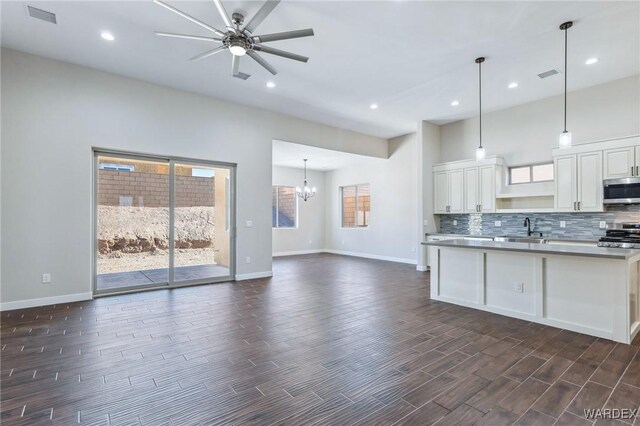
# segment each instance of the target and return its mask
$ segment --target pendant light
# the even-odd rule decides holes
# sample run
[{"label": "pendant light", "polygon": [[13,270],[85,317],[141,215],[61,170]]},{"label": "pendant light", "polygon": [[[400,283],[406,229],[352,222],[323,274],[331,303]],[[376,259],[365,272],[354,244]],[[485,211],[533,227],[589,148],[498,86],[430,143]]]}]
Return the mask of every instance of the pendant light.
[{"label": "pendant light", "polygon": [[478,65],[479,87],[479,145],[476,149],[476,160],[480,161],[481,160],[485,159],[486,154],[485,149],[482,145],[482,88],[482,81],[481,66],[485,59],[484,57],[478,57],[475,61]]},{"label": "pendant light", "polygon": [[306,202],[310,198],[316,195],[317,191],[315,187],[311,188],[308,184],[307,179],[306,167],[308,159],[304,159],[304,183],[302,188],[296,186],[296,195],[301,198]]},{"label": "pendant light", "polygon": [[573,26],[573,22],[569,21],[560,25],[559,29],[564,31],[564,128],[563,132],[559,136],[559,147],[564,149],[566,148],[570,148],[572,144],[572,133],[567,131],[567,30]]}]

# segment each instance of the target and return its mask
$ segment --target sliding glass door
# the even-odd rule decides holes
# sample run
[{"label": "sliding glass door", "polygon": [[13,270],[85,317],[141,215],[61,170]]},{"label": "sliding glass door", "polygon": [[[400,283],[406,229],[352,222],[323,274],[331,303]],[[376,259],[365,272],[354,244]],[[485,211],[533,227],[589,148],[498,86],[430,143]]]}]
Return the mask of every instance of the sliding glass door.
[{"label": "sliding glass door", "polygon": [[94,293],[100,294],[232,280],[234,276],[234,184],[235,166],[210,162],[143,156],[95,151],[95,262]]}]

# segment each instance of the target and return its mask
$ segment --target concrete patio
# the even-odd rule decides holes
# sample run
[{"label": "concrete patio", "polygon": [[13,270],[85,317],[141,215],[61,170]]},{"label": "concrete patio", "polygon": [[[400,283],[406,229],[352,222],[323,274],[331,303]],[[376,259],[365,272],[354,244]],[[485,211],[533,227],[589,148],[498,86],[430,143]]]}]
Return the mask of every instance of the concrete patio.
[{"label": "concrete patio", "polygon": [[[101,274],[97,275],[97,290],[114,290],[125,289],[129,287],[149,285],[155,285],[167,283],[169,278],[169,269],[166,268],[148,270]],[[224,277],[229,275],[229,269],[225,267],[213,264],[202,265],[179,267],[175,267],[175,282],[178,283],[185,281]]]}]

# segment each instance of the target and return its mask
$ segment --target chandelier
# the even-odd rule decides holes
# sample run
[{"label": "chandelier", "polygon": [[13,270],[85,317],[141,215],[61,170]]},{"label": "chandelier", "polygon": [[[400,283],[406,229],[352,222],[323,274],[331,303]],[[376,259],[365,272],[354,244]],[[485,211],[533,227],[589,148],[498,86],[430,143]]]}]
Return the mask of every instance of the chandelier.
[{"label": "chandelier", "polygon": [[309,187],[307,180],[306,169],[307,159],[304,159],[304,183],[302,188],[296,186],[296,195],[306,201],[310,198],[316,195],[317,191],[315,187]]}]

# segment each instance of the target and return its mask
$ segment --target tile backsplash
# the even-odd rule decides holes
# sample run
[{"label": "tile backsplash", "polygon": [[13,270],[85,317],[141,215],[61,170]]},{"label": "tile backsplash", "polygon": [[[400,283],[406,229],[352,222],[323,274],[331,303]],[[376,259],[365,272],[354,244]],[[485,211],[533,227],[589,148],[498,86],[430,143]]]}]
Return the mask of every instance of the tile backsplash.
[{"label": "tile backsplash", "polygon": [[[600,228],[600,222],[604,220],[608,224],[612,223],[633,222],[640,222],[640,205],[626,205],[622,206],[609,206],[605,212],[595,213],[532,213],[528,214],[496,213],[488,213],[449,215],[440,215],[440,233],[450,234],[481,235],[493,236],[502,235],[526,235],[526,229],[523,225],[525,217],[530,217],[532,230],[536,232],[542,232],[544,237],[583,239],[597,239],[604,235],[606,230]],[[500,221],[502,226],[495,226],[495,221]],[[565,221],[565,228],[560,227],[561,221]],[[458,222],[454,226],[454,221]]]}]

